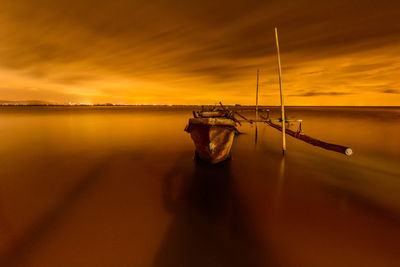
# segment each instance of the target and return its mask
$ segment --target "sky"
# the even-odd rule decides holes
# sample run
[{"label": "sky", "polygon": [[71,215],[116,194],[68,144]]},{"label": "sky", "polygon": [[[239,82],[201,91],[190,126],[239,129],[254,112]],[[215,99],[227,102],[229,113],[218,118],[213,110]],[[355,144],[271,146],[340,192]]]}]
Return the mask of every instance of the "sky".
[{"label": "sky", "polygon": [[136,104],[214,104],[220,101],[226,104],[255,104],[256,74],[260,69],[260,87],[259,103],[263,105],[280,105],[274,26],[278,28],[281,54],[283,87],[286,105],[370,105],[375,106],[400,105],[400,1],[308,0],[255,1],[213,0],[192,1],[185,0],[0,0],[0,100],[40,100],[63,104],[68,102]]}]

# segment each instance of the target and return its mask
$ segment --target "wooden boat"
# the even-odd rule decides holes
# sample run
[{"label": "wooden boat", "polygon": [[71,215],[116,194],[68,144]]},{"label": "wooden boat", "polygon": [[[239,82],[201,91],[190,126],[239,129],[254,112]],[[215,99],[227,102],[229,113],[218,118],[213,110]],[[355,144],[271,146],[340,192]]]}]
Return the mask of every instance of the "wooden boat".
[{"label": "wooden boat", "polygon": [[230,153],[235,134],[238,132],[236,128],[236,122],[234,118],[229,116],[230,113],[226,111],[207,111],[194,113],[194,118],[190,118],[188,124],[184,130],[190,134],[196,148],[196,156],[202,160],[214,164],[225,160],[230,157]]}]

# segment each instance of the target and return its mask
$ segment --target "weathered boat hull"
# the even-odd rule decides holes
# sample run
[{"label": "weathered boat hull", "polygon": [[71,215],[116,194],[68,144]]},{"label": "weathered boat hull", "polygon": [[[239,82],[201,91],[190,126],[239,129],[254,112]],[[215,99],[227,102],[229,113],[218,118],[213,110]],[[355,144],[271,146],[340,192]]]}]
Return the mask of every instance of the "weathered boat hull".
[{"label": "weathered boat hull", "polygon": [[200,159],[213,164],[223,161],[230,157],[230,153],[236,131],[235,122],[226,118],[193,118],[189,119],[189,123],[185,130],[185,131],[189,132],[196,148],[196,154]]}]

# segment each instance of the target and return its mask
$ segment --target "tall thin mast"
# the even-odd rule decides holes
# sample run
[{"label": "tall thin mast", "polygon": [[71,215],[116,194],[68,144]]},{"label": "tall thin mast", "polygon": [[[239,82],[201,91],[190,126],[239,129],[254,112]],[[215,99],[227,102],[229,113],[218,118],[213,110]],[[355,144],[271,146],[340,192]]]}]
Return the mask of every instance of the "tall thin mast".
[{"label": "tall thin mast", "polygon": [[258,98],[259,82],[259,69],[257,69],[257,78],[256,93],[256,119],[258,122],[258,110],[259,112],[258,107]]},{"label": "tall thin mast", "polygon": [[280,54],[278,36],[278,31],[276,27],[275,28],[275,35],[277,50],[278,69],[279,73],[280,96],[281,102],[281,108],[282,128],[282,150],[283,154],[285,154],[286,148],[286,137],[285,132],[286,134],[285,123],[285,117],[284,102],[283,97],[282,78],[281,65]]}]

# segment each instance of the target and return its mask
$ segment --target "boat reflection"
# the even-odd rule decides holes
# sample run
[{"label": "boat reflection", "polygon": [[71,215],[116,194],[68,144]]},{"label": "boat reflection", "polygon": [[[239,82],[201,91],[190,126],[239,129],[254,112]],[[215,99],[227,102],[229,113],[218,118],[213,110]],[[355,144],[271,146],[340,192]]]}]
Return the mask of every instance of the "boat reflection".
[{"label": "boat reflection", "polygon": [[260,253],[247,230],[246,221],[243,215],[241,206],[236,195],[230,160],[214,165],[199,161],[194,161],[191,168],[182,169],[183,164],[180,159],[164,178],[163,197],[165,208],[174,215],[172,221],[168,229],[155,259],[154,266],[266,266],[262,262]]}]

